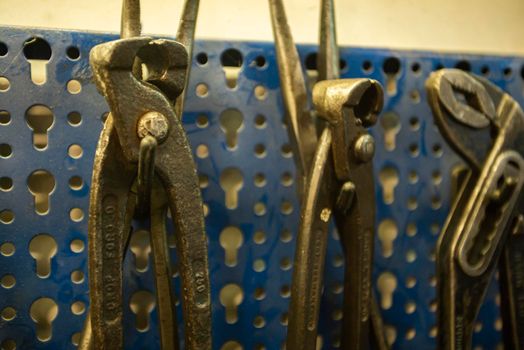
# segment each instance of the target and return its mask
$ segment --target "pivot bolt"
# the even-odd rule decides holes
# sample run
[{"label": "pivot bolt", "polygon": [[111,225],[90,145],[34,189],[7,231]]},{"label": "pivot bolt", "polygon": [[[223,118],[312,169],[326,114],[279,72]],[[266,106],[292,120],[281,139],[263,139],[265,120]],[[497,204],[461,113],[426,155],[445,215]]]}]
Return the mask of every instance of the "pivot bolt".
[{"label": "pivot bolt", "polygon": [[169,124],[167,118],[162,114],[155,111],[151,111],[144,114],[140,119],[138,123],[137,134],[141,139],[148,135],[152,136],[160,143],[167,137],[169,129]]},{"label": "pivot bolt", "polygon": [[372,136],[368,134],[364,134],[359,137],[355,142],[355,147],[354,149],[355,155],[360,161],[364,162],[368,162],[373,158],[375,150],[375,141]]}]

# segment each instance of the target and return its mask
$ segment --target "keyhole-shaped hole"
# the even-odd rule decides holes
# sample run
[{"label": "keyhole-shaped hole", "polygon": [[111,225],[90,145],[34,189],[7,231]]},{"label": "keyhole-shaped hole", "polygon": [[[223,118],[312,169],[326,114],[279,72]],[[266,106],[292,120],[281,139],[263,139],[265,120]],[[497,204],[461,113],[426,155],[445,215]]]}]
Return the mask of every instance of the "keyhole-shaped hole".
[{"label": "keyhole-shaped hole", "polygon": [[387,151],[393,151],[396,147],[396,137],[399,132],[401,127],[400,120],[399,116],[395,113],[391,112],[386,112],[380,120],[381,125],[384,131],[384,144]]},{"label": "keyhole-shaped hole", "polygon": [[232,150],[236,148],[238,143],[238,134],[241,130],[243,126],[243,115],[239,110],[235,109],[227,109],[221,113],[219,119],[221,128],[225,134],[226,140],[226,145],[228,149]]},{"label": "keyhole-shaped hole", "polygon": [[135,324],[136,328],[139,332],[145,332],[149,330],[150,324],[150,313],[154,310],[155,306],[155,299],[152,293],[144,290],[141,290],[134,293],[130,301],[130,309],[136,316]]},{"label": "keyhole-shaped hole", "polygon": [[383,70],[386,75],[386,90],[389,95],[395,95],[397,92],[397,81],[401,66],[401,63],[399,59],[395,57],[389,57],[384,61],[383,66]]},{"label": "keyhole-shaped hole", "polygon": [[130,243],[130,249],[135,257],[135,267],[138,272],[143,272],[147,271],[149,264],[149,256],[151,252],[150,235],[148,231],[144,230],[139,230],[134,232],[131,238]]},{"label": "keyhole-shaped hole", "polygon": [[42,278],[46,278],[50,276],[51,270],[51,259],[56,255],[57,251],[57,244],[54,238],[49,235],[45,234],[41,234],[36,236],[30,241],[29,248],[30,255],[35,259],[36,263],[36,272],[38,277]]},{"label": "keyhole-shaped hole", "polygon": [[395,198],[394,191],[395,193],[395,189],[399,182],[399,178],[397,170],[393,167],[387,166],[382,169],[379,174],[379,181],[382,187],[383,199],[384,203],[389,205],[393,203]]},{"label": "keyhole-shaped hole", "polygon": [[233,324],[237,322],[238,318],[238,307],[242,302],[244,297],[242,288],[236,284],[228,284],[221,289],[220,294],[220,303],[225,307],[226,315],[226,322],[229,324]]},{"label": "keyhole-shaped hole", "polygon": [[47,69],[46,71],[47,64],[51,57],[52,52],[49,44],[43,38],[33,37],[25,41],[24,46],[23,52],[30,65],[30,69],[31,79],[35,84],[40,85],[45,83],[47,79]]},{"label": "keyhole-shaped hole", "polygon": [[228,226],[221,232],[220,237],[220,245],[224,248],[225,252],[225,265],[232,267],[237,265],[238,250],[242,246],[243,242],[243,237],[242,232],[239,228],[232,226]]},{"label": "keyhole-shaped hole", "polygon": [[42,297],[34,301],[30,309],[30,315],[32,319],[36,324],[36,332],[38,340],[45,342],[51,340],[52,336],[52,323],[56,318],[58,314],[58,306],[54,300],[46,297]]},{"label": "keyhole-shaped hole", "polygon": [[30,192],[34,197],[34,204],[36,213],[40,215],[44,215],[48,213],[50,208],[50,197],[55,187],[55,180],[52,174],[45,170],[37,170],[28,177],[27,184]]},{"label": "keyhole-shaped hole", "polygon": [[381,295],[381,307],[386,310],[391,308],[393,301],[393,294],[397,287],[397,278],[392,273],[388,272],[382,272],[377,281],[378,290]]},{"label": "keyhole-shaped hole", "polygon": [[385,257],[390,257],[393,252],[393,242],[397,237],[398,233],[398,229],[396,224],[394,220],[389,219],[385,219],[379,224],[378,229],[378,237],[381,242],[382,250],[382,255]]},{"label": "keyhole-shaped hole", "polygon": [[229,88],[235,88],[237,84],[238,77],[242,66],[243,61],[242,54],[236,49],[231,48],[224,51],[221,56],[221,62],[225,75],[226,79],[226,83]]},{"label": "keyhole-shaped hole", "polygon": [[236,209],[238,205],[238,193],[243,186],[243,176],[240,170],[236,168],[226,168],[222,173],[220,179],[220,185],[225,193],[225,204],[228,209]]},{"label": "keyhole-shaped hole", "polygon": [[33,145],[36,149],[41,150],[47,149],[48,141],[48,131],[53,124],[54,120],[54,116],[50,108],[44,105],[35,105],[26,110],[26,121],[28,125],[33,131]]}]

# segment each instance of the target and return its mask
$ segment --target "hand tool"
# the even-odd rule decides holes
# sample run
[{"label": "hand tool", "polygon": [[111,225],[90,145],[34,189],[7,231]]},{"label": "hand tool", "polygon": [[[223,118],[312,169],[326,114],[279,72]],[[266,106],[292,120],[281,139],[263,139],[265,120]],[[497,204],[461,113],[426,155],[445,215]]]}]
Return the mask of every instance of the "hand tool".
[{"label": "hand tool", "polygon": [[[171,276],[165,227],[166,211],[170,208],[176,231],[176,243],[182,286],[182,304],[185,327],[185,346],[189,349],[211,349],[210,289],[207,265],[207,251],[202,204],[195,167],[187,139],[174,106],[186,84],[188,68],[188,55],[185,47],[177,41],[140,37],[140,23],[139,0],[124,0],[122,23],[122,39],[96,46],[91,52],[90,60],[98,89],[107,99],[111,112],[105,123],[95,157],[91,194],[89,230],[89,266],[91,297],[91,312],[81,344],[98,349],[118,349],[123,347],[122,313],[122,276],[123,260],[128,242],[131,218],[149,218],[153,252],[161,344],[163,349],[178,349],[174,301],[171,288]],[[191,44],[199,1],[188,1],[179,33],[186,33],[184,41]]]},{"label": "hand tool", "polygon": [[[469,167],[469,173],[457,196],[438,241],[437,252],[438,349],[470,349],[475,321],[489,284],[499,263],[504,248],[510,261],[521,259],[515,254],[520,244],[513,245],[512,240],[521,240],[523,204],[522,186],[524,182],[524,113],[516,101],[510,96],[485,79],[454,69],[443,69],[431,74],[426,83],[429,103],[432,109],[435,121],[441,133],[450,146],[462,157]],[[509,271],[509,280],[514,280],[516,274],[522,276],[522,263],[515,265],[519,270]],[[502,302],[518,305],[523,303],[510,295],[509,299]],[[517,328],[515,324],[504,324],[508,331]],[[514,310],[513,315],[518,314],[522,320],[522,310]],[[513,335],[522,338],[522,332]]]},{"label": "hand tool", "polygon": [[[369,331],[370,326],[382,327],[378,308],[372,308],[371,276],[374,240],[374,187],[371,161],[374,151],[374,141],[364,128],[373,125],[382,107],[382,89],[378,82],[368,79],[339,80],[339,59],[334,20],[334,8],[332,0],[322,0],[319,63],[319,79],[327,81],[317,83],[313,91],[313,98],[316,110],[323,119],[327,121],[328,127],[319,118],[316,131],[308,103],[304,77],[296,48],[293,42],[281,0],[269,0],[282,91],[286,109],[286,118],[289,136],[297,165],[298,189],[301,200],[301,214],[294,265],[287,344],[287,349],[315,349],[328,229],[331,216],[335,215],[335,220],[346,255],[346,262],[342,348],[364,349],[370,346],[371,336],[380,337],[373,342],[381,348],[386,346],[382,330]],[[372,311],[374,322],[370,325]]]}]

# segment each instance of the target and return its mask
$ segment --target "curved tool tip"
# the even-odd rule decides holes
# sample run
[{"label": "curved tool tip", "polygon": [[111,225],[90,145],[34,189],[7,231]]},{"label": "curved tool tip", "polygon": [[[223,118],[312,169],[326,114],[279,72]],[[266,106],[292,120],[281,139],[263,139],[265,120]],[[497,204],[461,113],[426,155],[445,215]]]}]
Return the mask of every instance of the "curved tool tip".
[{"label": "curved tool tip", "polygon": [[342,118],[343,112],[343,108],[349,107],[354,109],[356,116],[364,121],[367,120],[372,120],[376,121],[376,115],[381,112],[383,104],[383,91],[382,87],[378,81],[370,79],[338,79],[332,80],[322,81],[316,84],[313,89],[313,102],[318,113],[332,123],[336,123]]}]

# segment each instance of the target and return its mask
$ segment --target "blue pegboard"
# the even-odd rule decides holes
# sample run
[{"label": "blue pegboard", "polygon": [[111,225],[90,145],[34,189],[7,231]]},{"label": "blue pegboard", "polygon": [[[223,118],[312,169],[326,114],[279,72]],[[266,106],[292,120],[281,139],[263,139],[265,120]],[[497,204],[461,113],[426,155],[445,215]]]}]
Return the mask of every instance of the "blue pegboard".
[{"label": "blue pegboard", "polygon": [[[0,47],[0,76],[9,79],[8,91],[0,91],[0,259],[0,342],[2,348],[35,349],[74,349],[86,314],[79,302],[88,308],[87,259],[86,243],[88,200],[94,151],[107,107],[94,85],[88,62],[89,50],[96,44],[115,39],[116,35],[19,28],[0,28]],[[290,287],[299,209],[293,180],[295,171],[283,119],[283,109],[273,45],[269,43],[205,42],[196,43],[188,92],[183,121],[194,150],[207,210],[206,225],[208,237],[213,309],[213,347],[235,349],[235,342],[245,349],[279,349],[285,341]],[[384,257],[382,241],[376,241],[375,279],[393,278],[396,285],[390,302],[379,297],[389,339],[394,349],[435,348],[435,322],[434,253],[437,237],[449,209],[451,192],[450,172],[460,161],[444,142],[433,122],[424,91],[424,81],[431,71],[440,67],[460,66],[488,77],[523,103],[522,58],[476,56],[376,49],[342,48],[343,77],[368,77],[380,80],[387,89],[384,112],[396,114],[400,122],[394,149],[385,150],[383,124],[379,122],[372,132],[378,141],[375,162],[377,185],[377,227],[387,219],[397,234],[391,254]],[[320,326],[323,349],[336,348],[339,343],[343,273],[342,252],[334,232],[329,241]],[[132,296],[138,289],[154,293],[151,260],[146,272],[137,271],[134,255],[130,251],[126,263],[125,317],[126,349],[150,349],[159,347],[155,309],[150,315],[150,328],[137,331],[135,316],[128,305]],[[501,341],[499,313],[494,282],[479,317],[473,344],[494,350]],[[31,37],[40,37],[49,43],[52,51],[45,84],[35,86],[30,77],[30,65],[23,53],[24,42]],[[40,169],[48,170],[56,179],[48,212],[42,215],[35,212],[34,199],[26,184],[31,173]],[[37,150],[25,116],[28,108],[36,104],[48,106],[54,114],[54,122],[48,132],[48,146]],[[52,324],[52,337],[46,341],[37,340],[36,325],[30,314],[31,304],[44,296],[56,302],[58,312]],[[37,277],[35,260],[29,252],[30,241],[40,233],[53,237],[57,246],[48,277]],[[236,210],[226,208],[219,177],[226,168],[240,169],[243,179]],[[226,226],[234,226],[242,230],[243,240],[235,266],[227,266],[219,237]],[[226,284],[237,284],[244,292],[235,323],[226,323],[224,308],[220,301],[220,291]],[[227,148],[219,117],[226,109],[236,109],[244,116],[235,148]],[[242,53],[243,61],[235,88],[228,88],[220,57],[230,47]],[[386,204],[379,174],[385,168],[394,169],[398,176],[393,203]],[[81,83],[79,94],[68,93],[67,84],[72,78]],[[317,49],[313,46],[298,46],[303,61]],[[72,144],[82,147],[82,156],[73,159],[67,152]],[[80,58],[72,60],[65,54],[70,47],[79,48]],[[77,112],[82,116],[79,124],[67,122],[70,112]],[[70,179],[75,176],[83,178],[83,186],[69,186]],[[198,84],[206,84],[207,94],[196,94]],[[76,243],[71,247],[72,240],[84,241],[83,251]],[[178,289],[178,278],[175,274],[174,282]]]}]

